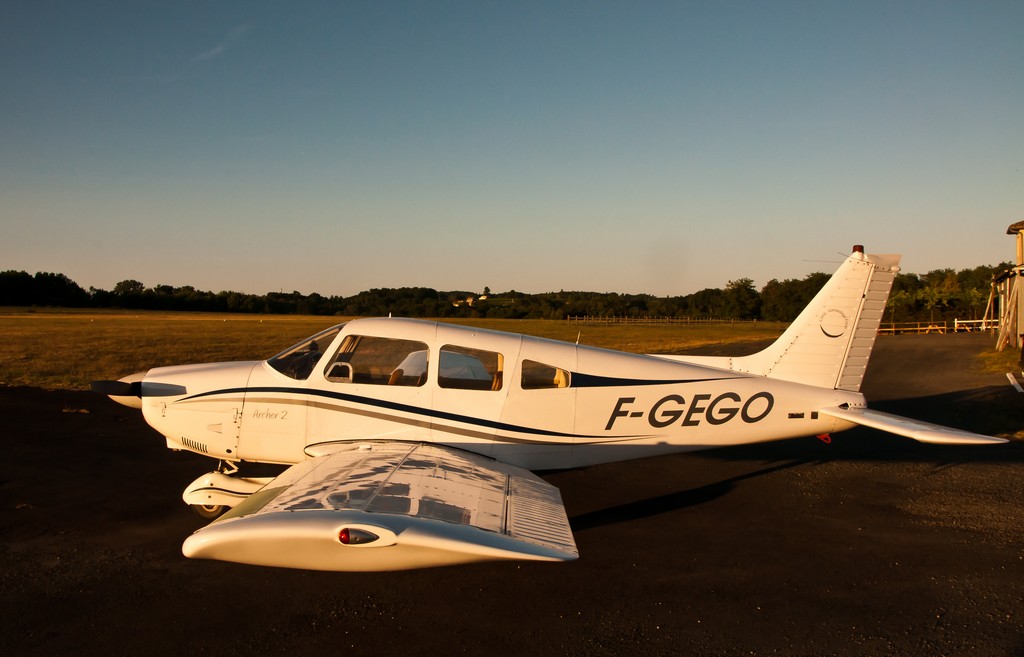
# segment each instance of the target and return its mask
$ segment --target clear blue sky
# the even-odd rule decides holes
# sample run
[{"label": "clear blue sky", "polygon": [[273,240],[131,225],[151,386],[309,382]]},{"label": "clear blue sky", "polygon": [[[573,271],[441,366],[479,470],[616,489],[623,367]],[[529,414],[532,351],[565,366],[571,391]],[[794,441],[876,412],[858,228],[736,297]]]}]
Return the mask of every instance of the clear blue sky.
[{"label": "clear blue sky", "polygon": [[120,280],[261,293],[279,290],[348,295],[372,287],[423,286],[446,290],[541,292],[560,289],[684,294],[746,276],[756,283],[831,270],[855,242],[875,252],[903,252],[903,271],[969,267],[1012,259],[1015,249],[1004,229],[1024,215],[1024,2],[413,2],[61,2],[6,0],[0,5],[0,269],[63,272],[82,285],[110,289]]}]

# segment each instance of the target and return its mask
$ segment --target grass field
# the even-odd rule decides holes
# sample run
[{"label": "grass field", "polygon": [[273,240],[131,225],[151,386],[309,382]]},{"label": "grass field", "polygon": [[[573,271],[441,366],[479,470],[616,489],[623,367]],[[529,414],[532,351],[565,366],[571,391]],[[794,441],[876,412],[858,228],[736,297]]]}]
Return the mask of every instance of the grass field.
[{"label": "grass field", "polygon": [[[0,308],[0,385],[37,387],[49,389],[86,389],[93,380],[115,378],[162,365],[264,359],[319,331],[347,319],[338,317],[224,314]],[[639,353],[684,353],[703,346],[770,340],[781,334],[785,325],[774,323],[746,323],[706,325],[651,324],[631,325],[589,325],[550,320],[456,320],[452,323],[543,337]],[[1019,352],[1009,349],[985,354],[978,367],[987,372],[1015,371]]]},{"label": "grass field", "polygon": [[994,373],[1015,372],[1020,371],[1019,363],[1020,353],[1017,349],[1009,347],[1000,352],[993,350],[982,355],[981,362],[982,371],[988,373]]},{"label": "grass field", "polygon": [[[0,308],[0,385],[40,387],[50,389],[85,389],[93,379],[112,379],[157,366],[191,363],[262,359],[346,318],[315,316],[291,316],[124,311],[82,311],[46,309]],[[684,353],[702,345],[737,343],[771,339],[782,333],[784,325],[773,323],[746,323],[688,326],[661,324],[631,325],[585,325],[553,320],[460,320],[453,323],[551,338],[640,353]]]}]

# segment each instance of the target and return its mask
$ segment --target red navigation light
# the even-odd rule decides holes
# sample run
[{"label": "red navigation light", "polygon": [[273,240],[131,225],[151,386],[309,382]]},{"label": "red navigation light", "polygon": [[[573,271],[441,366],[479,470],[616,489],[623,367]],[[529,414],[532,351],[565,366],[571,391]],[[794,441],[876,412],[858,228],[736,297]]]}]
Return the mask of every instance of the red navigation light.
[{"label": "red navigation light", "polygon": [[379,539],[379,536],[365,530],[346,527],[339,530],[338,539],[343,545],[356,545],[370,543]]}]

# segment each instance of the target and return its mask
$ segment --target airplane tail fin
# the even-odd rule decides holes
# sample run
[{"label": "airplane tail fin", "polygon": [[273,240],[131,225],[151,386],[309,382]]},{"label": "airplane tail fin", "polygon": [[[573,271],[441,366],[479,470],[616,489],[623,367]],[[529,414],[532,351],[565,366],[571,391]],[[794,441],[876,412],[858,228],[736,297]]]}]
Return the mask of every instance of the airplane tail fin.
[{"label": "airplane tail fin", "polygon": [[[782,335],[766,349],[752,355],[740,357],[696,356],[659,356],[673,361],[720,368],[830,389],[859,392],[895,276],[899,271],[899,255],[864,255],[863,247],[855,246],[853,252]],[[818,409],[818,413],[852,424],[862,425],[928,443],[971,445],[1005,443],[1007,439],[950,428],[868,409],[862,404],[843,403]]]},{"label": "airplane tail fin", "polygon": [[730,369],[805,384],[836,389],[859,391],[895,275],[899,270],[899,255],[864,255],[863,247],[855,246],[854,251],[778,340],[761,352],[731,359]]}]

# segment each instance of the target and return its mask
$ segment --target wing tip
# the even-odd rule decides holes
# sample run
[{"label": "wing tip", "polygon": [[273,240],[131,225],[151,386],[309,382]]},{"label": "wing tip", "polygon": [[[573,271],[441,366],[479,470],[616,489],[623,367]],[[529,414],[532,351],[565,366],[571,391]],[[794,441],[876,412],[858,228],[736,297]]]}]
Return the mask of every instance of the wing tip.
[{"label": "wing tip", "polygon": [[[578,559],[574,543],[570,546],[542,545],[470,526],[463,526],[435,520],[352,511],[336,512],[311,510],[268,513],[237,518],[209,525],[196,531],[182,543],[182,553],[189,558],[209,559],[265,566],[343,572],[390,571],[464,564],[487,561],[517,560],[554,562]],[[339,540],[339,531],[354,527],[388,539],[381,542],[347,545]]]}]

